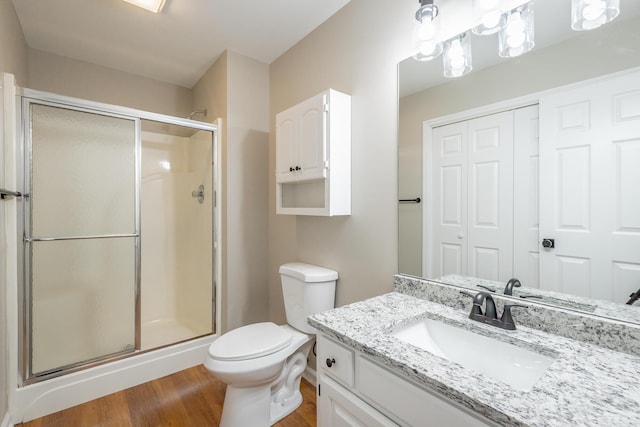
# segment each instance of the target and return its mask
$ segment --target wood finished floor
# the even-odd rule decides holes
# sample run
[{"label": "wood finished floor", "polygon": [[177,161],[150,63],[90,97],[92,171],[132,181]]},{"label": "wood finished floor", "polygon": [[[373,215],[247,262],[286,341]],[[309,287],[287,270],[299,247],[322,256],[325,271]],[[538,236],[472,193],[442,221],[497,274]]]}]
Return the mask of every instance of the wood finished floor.
[{"label": "wood finished floor", "polygon": [[[225,385],[216,380],[203,366],[197,366],[169,376],[133,387],[38,419],[16,425],[16,427],[115,427],[204,426],[219,426],[225,391]],[[316,427],[316,401],[315,388],[303,378],[301,386],[301,392],[303,396],[303,403],[296,411],[276,424],[279,427]]]}]

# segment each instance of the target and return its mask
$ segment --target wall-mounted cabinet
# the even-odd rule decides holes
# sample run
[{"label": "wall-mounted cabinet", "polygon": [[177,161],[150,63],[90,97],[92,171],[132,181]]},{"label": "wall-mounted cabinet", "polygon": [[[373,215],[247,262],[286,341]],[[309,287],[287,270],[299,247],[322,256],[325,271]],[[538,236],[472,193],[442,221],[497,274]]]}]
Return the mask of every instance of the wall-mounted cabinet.
[{"label": "wall-mounted cabinet", "polygon": [[351,100],[349,95],[330,89],[275,115],[276,117],[276,214],[312,215],[321,216],[350,215],[351,202]]}]

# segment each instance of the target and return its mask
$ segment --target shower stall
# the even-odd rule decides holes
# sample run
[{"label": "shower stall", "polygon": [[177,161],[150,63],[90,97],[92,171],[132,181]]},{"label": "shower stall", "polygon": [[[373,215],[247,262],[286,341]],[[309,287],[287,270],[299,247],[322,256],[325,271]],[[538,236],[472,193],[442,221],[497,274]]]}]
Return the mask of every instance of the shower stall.
[{"label": "shower stall", "polygon": [[75,99],[24,89],[16,96],[19,126],[18,181],[23,196],[18,206],[18,255],[21,280],[18,286],[18,388],[59,379],[63,376],[167,348],[216,334],[215,231],[216,125]]}]

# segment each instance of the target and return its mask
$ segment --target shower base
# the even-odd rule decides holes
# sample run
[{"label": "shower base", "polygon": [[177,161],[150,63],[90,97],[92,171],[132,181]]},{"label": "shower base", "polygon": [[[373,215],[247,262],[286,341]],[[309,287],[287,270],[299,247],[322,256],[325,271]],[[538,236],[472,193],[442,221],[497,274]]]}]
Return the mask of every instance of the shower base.
[{"label": "shower base", "polygon": [[210,333],[206,328],[194,328],[179,320],[174,318],[163,319],[155,320],[143,323],[141,327],[141,350],[148,350],[187,340],[192,338]]}]

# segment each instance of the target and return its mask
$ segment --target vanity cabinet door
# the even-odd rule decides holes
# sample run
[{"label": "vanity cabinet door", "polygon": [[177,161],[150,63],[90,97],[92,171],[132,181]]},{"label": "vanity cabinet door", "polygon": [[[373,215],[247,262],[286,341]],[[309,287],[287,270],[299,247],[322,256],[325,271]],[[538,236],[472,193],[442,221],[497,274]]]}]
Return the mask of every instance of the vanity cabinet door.
[{"label": "vanity cabinet door", "polygon": [[321,374],[320,377],[318,403],[317,405],[318,427],[387,427],[398,426],[387,418],[325,375]]}]

